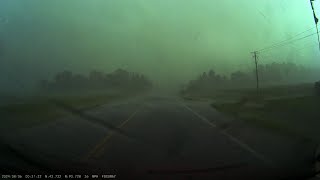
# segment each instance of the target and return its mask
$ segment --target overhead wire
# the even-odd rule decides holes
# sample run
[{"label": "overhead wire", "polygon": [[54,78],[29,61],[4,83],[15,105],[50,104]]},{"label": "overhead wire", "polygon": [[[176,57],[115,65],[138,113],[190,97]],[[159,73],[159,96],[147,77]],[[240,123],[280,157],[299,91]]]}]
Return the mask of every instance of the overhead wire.
[{"label": "overhead wire", "polygon": [[[253,52],[251,52],[255,54],[263,52],[262,54],[266,54],[264,52],[277,48],[279,48],[285,46],[291,45],[296,42],[307,38],[316,35],[318,35],[318,41],[317,45],[319,45],[319,50],[320,48],[320,41],[319,37],[318,24],[316,23],[317,24],[313,27],[305,30],[296,34],[291,37],[281,41],[277,42],[274,43],[270,45],[260,49]],[[270,58],[277,59],[286,59],[290,58],[288,53],[286,58],[281,51],[281,56],[277,56],[277,57],[270,55],[263,59],[272,59]],[[305,47],[306,43],[303,48],[297,49],[295,47],[293,55],[294,56],[298,55],[296,54],[297,52],[299,56],[300,55],[301,55],[300,53],[305,49],[316,45],[313,44],[312,46],[306,46]],[[306,35],[305,34],[310,31],[316,29],[316,32],[314,33],[308,34]],[[257,79],[257,84],[259,83]],[[256,66],[256,70],[257,72],[257,68]],[[301,35],[305,35],[303,36]]]},{"label": "overhead wire", "polygon": [[[291,37],[281,41],[277,42],[274,43],[268,46],[255,51],[256,52],[260,52],[272,49],[274,48],[283,46],[287,44],[288,43],[290,44],[294,42],[311,36],[316,34],[318,33],[312,34],[310,34],[304,37],[298,39],[294,39],[312,30],[317,29],[318,29],[318,25],[316,23],[316,25],[310,28],[296,34]],[[266,16],[258,9],[257,10],[266,20]],[[283,5],[282,3],[285,3],[283,0],[281,4],[282,5]]]},{"label": "overhead wire", "polygon": [[[310,34],[307,35],[296,39],[294,37],[300,36],[301,35],[306,32],[312,30],[310,29],[308,30],[307,30],[298,34],[291,38],[287,39],[283,41],[277,42],[279,43],[274,43],[273,45],[263,48],[259,50],[257,50],[257,52],[261,52],[273,49],[279,47],[280,47],[291,44],[295,42],[312,36],[317,34],[317,32]],[[313,29],[316,27],[312,28]]]},{"label": "overhead wire", "polygon": [[[288,56],[283,53],[283,51],[268,51],[270,52],[262,53],[260,54],[261,58],[265,59],[263,60],[274,59],[280,59],[286,57],[284,56]],[[319,44],[317,43],[312,42],[312,43],[309,42],[299,47],[294,46],[290,47],[288,45],[288,48],[293,49],[290,51],[294,51],[290,53],[293,53],[297,52],[299,53],[303,51],[304,49],[316,46],[317,45]]]}]

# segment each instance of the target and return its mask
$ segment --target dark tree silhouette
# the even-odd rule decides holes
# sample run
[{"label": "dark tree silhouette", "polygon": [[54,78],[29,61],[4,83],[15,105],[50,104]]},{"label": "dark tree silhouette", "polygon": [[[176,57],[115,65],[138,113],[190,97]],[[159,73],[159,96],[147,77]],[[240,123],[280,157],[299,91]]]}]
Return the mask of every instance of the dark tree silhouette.
[{"label": "dark tree silhouette", "polygon": [[315,83],[315,90],[317,95],[320,95],[320,81],[319,81]]},{"label": "dark tree silhouette", "polygon": [[[204,72],[199,75],[197,79],[189,81],[181,92],[185,93],[194,94],[204,95],[209,94],[213,91],[221,89],[238,88],[242,88],[253,87],[255,83],[254,77],[255,71],[253,70],[248,72],[238,71],[232,72],[229,77],[223,75],[217,74],[214,70],[210,69],[208,73]],[[294,64],[295,63],[274,63],[262,65],[259,65],[258,69],[259,69],[260,82],[265,86],[282,84],[289,83],[298,83],[307,81],[311,82],[314,75],[311,70],[303,66]]]},{"label": "dark tree silhouette", "polygon": [[148,89],[152,87],[152,83],[143,75],[137,73],[129,72],[122,69],[118,69],[113,72],[108,74],[98,71],[94,70],[90,72],[88,76],[80,74],[74,74],[70,71],[65,71],[57,73],[52,81],[43,80],[38,83],[39,87],[42,91],[55,92],[75,92],[98,91],[122,91],[120,92],[127,91],[143,91]]}]

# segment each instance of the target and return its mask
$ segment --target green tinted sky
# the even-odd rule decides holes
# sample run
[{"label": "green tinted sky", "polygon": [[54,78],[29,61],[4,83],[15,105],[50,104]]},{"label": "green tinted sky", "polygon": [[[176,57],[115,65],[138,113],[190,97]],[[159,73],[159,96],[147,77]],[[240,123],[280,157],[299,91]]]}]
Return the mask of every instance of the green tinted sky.
[{"label": "green tinted sky", "polygon": [[[200,72],[212,68],[221,73],[228,73],[239,68],[243,69],[253,67],[249,52],[288,38],[297,33],[301,32],[314,26],[310,5],[308,0],[196,0],[0,0],[0,16],[8,20],[0,22],[0,41],[2,49],[0,64],[1,76],[0,80],[4,86],[10,87],[15,80],[26,82],[31,79],[50,76],[57,71],[68,69],[78,72],[86,72],[92,69],[110,71],[116,68],[124,68],[145,73],[153,79],[169,83],[180,82],[196,75]],[[261,54],[261,61],[265,62],[280,61],[289,61],[303,64],[320,66],[320,58],[316,43],[316,35],[283,48],[274,49],[265,54]],[[320,2],[316,0],[315,5],[320,11]],[[306,36],[315,30],[306,32]]]}]

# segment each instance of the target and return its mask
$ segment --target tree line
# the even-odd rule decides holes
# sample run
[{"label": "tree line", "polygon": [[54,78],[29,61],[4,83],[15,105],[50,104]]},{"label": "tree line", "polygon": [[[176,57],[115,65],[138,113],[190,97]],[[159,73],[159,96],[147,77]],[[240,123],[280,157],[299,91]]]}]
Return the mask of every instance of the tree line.
[{"label": "tree line", "polygon": [[39,83],[39,87],[42,92],[63,93],[83,92],[96,91],[122,91],[120,92],[127,91],[127,92],[134,91],[141,91],[146,90],[152,87],[152,83],[145,75],[133,72],[129,72],[122,69],[118,69],[110,73],[106,73],[94,70],[87,75],[80,74],[76,74],[68,70],[57,73],[52,80],[41,80]]},{"label": "tree line", "polygon": [[[199,75],[196,79],[192,80],[187,83],[181,93],[196,93],[207,94],[215,90],[227,89],[236,88],[247,88],[254,87],[256,82],[255,70],[254,69],[251,71],[234,71],[228,76],[216,73],[214,70],[210,70]],[[272,63],[270,64],[259,65],[258,68],[260,83],[263,86],[299,83],[304,82],[312,82],[319,77],[319,72],[303,66],[292,63]]]}]

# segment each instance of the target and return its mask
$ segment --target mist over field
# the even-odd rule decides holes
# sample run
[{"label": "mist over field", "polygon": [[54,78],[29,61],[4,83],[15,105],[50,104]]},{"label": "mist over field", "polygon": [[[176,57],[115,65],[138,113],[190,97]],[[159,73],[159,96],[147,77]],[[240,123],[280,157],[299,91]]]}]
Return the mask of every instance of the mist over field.
[{"label": "mist over field", "polygon": [[320,27],[320,0],[0,0],[0,171],[3,178],[11,179],[18,178],[40,179],[53,178],[176,179],[255,179],[260,180],[309,179],[320,175],[320,112],[320,35],[317,31]]},{"label": "mist over field", "polygon": [[[236,1],[230,0],[219,1],[215,0],[125,0],[47,0],[0,0],[0,91],[23,91],[33,88],[34,82],[44,79],[51,79],[57,72],[68,70],[78,73],[88,73],[92,70],[111,72],[120,68],[135,72],[143,73],[153,81],[156,87],[178,87],[202,73],[211,69],[220,74],[229,75],[234,71],[240,70],[251,71],[254,66],[250,52],[261,49],[280,41],[290,38],[299,33],[315,26],[309,1],[296,0],[261,0],[257,1],[247,0]],[[260,54],[260,63],[288,62],[315,68],[320,67],[320,54],[318,49],[316,36],[311,36],[300,41],[278,48],[273,49]],[[313,34],[316,29],[312,29],[301,36]],[[315,3],[316,12],[320,12],[320,4]]]}]

